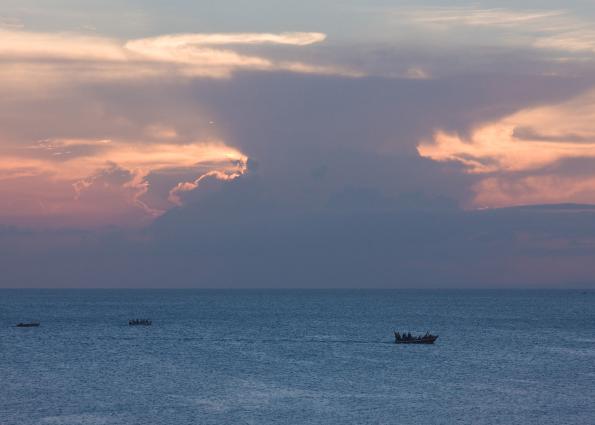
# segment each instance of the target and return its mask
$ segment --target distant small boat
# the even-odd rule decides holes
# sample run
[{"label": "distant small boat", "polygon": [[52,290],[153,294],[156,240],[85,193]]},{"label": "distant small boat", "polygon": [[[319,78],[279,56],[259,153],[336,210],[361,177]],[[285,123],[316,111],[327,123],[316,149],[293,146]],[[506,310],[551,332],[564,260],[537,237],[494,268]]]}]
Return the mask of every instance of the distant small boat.
[{"label": "distant small boat", "polygon": [[129,320],[129,326],[150,326],[152,323],[152,321],[147,319],[131,319],[133,320]]},{"label": "distant small boat", "polygon": [[16,327],[39,327],[40,325],[40,323],[38,322],[33,322],[25,323],[21,322],[16,325]]},{"label": "distant small boat", "polygon": [[438,335],[433,335],[428,332],[424,335],[420,336],[415,336],[408,333],[407,334],[403,333],[402,335],[398,332],[394,331],[395,339],[395,344],[433,344],[438,337]]}]

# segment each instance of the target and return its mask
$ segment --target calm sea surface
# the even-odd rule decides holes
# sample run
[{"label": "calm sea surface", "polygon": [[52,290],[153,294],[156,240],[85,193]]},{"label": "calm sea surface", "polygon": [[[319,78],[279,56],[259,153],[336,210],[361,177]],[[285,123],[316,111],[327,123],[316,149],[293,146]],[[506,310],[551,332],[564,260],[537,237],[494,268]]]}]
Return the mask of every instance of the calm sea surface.
[{"label": "calm sea surface", "polygon": [[[56,290],[0,290],[0,425],[63,424],[371,424],[595,424],[595,291],[362,291]],[[422,332],[428,330],[441,335],[434,346],[394,345],[392,329]],[[128,318],[152,318],[151,327],[128,327]],[[18,321],[40,320],[40,328],[15,328]]]}]

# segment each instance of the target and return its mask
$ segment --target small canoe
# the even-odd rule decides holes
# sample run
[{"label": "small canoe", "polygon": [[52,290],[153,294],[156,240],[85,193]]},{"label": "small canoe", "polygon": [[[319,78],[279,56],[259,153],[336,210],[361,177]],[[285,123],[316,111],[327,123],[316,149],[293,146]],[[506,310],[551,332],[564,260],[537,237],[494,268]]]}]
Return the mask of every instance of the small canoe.
[{"label": "small canoe", "polygon": [[21,323],[23,322],[16,324],[16,327],[39,327],[40,325],[41,324],[37,322]]}]

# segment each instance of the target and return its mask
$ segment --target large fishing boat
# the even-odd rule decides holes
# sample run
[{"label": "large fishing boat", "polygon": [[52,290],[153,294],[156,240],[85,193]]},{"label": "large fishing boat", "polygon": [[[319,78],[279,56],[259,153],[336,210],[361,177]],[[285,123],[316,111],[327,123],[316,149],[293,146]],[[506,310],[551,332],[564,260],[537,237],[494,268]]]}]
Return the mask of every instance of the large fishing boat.
[{"label": "large fishing boat", "polygon": [[395,337],[395,343],[400,344],[433,344],[438,337],[438,335],[433,335],[428,332],[424,335],[416,336],[409,333],[410,332],[401,334],[395,331],[394,333]]}]

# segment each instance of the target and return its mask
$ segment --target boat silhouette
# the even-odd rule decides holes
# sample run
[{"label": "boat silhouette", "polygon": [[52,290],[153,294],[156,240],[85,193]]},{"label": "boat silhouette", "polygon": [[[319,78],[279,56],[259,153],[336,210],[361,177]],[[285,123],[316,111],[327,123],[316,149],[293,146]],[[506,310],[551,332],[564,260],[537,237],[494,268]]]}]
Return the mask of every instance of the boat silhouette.
[{"label": "boat silhouette", "polygon": [[129,321],[129,326],[150,326],[152,323],[152,321],[147,319],[132,319],[130,320]]},{"label": "boat silhouette", "polygon": [[17,324],[16,327],[39,327],[40,325],[40,323],[38,322],[31,322],[25,323],[21,322]]},{"label": "boat silhouette", "polygon": [[428,332],[424,335],[415,336],[410,333],[405,333],[401,334],[398,332],[394,331],[395,341],[396,344],[433,344],[438,337],[438,335],[433,335]]}]

